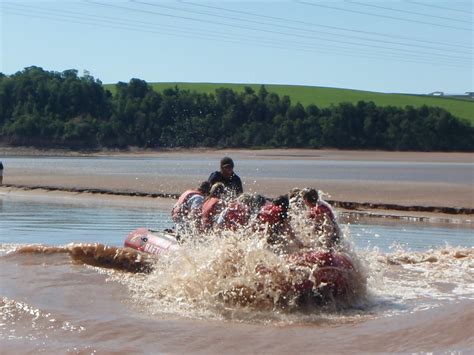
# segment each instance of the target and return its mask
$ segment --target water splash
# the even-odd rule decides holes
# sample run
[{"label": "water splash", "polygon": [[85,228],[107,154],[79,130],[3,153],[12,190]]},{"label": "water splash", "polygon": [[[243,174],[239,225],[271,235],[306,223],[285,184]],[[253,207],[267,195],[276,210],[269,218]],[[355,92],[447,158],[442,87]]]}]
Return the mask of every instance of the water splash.
[{"label": "water splash", "polygon": [[[150,274],[146,275],[119,275],[111,273],[111,278],[128,286],[138,303],[145,307],[148,314],[179,314],[194,317],[226,319],[272,319],[278,314],[290,314],[296,312],[314,312],[323,309],[339,310],[360,303],[366,293],[365,270],[357,259],[355,253],[348,251],[344,254],[353,260],[354,270],[347,270],[349,283],[346,292],[333,299],[325,297],[323,285],[319,285],[314,279],[319,266],[314,264],[305,264],[299,257],[291,257],[286,253],[277,252],[269,248],[265,238],[250,229],[243,229],[236,231],[221,231],[203,236],[199,233],[187,237],[188,242],[182,245],[179,250],[160,256],[156,261]],[[314,286],[311,294],[303,290],[302,285],[310,281]],[[306,250],[325,250],[314,245]]]},{"label": "water splash", "polygon": [[[61,247],[29,245],[18,248],[14,254],[39,253],[46,255],[56,253],[68,253],[74,262],[88,264],[108,275],[109,279],[127,286],[138,310],[151,314],[182,316],[207,319],[226,319],[255,322],[317,322],[343,314],[344,319],[374,312],[389,314],[435,307],[439,300],[474,299],[473,248],[456,248],[448,246],[423,252],[415,252],[399,247],[388,253],[383,253],[374,247],[359,251],[354,247],[350,232],[350,226],[343,228],[343,236],[339,249],[353,261],[354,269],[350,276],[352,293],[331,302],[324,302],[300,293],[294,287],[314,278],[314,269],[297,263],[285,253],[275,253],[258,233],[245,229],[234,232],[224,231],[205,236],[197,233],[190,235],[187,242],[177,251],[157,258],[129,249],[111,247],[100,244],[71,244]],[[325,250],[320,235],[309,233],[305,220],[294,215],[291,223],[308,250]],[[14,246],[2,245],[3,250],[11,251]]]},{"label": "water splash", "polygon": [[[9,339],[18,339],[29,340],[44,339],[45,335],[54,332],[61,332],[80,333],[86,329],[82,326],[73,324],[73,322],[55,318],[51,313],[45,312],[27,303],[18,300],[14,300],[3,296],[0,300],[0,335]],[[8,331],[11,324],[18,324],[22,325],[17,332]]]}]

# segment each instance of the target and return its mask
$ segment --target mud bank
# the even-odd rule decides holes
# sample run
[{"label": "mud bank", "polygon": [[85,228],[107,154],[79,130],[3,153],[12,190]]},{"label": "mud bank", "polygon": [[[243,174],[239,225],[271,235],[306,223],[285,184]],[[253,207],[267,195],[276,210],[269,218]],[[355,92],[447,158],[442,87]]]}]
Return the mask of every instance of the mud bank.
[{"label": "mud bank", "polygon": [[[11,184],[0,186],[0,196],[17,195],[29,197],[36,196],[67,199],[73,198],[91,199],[97,201],[117,202],[124,205],[134,204],[149,205],[160,208],[171,208],[175,201],[179,197],[179,193],[149,193],[136,191],[89,188],[69,188],[50,186],[23,186]],[[407,220],[412,220],[435,223],[471,223],[474,219],[474,213],[473,209],[467,208],[458,208],[427,206],[407,206],[391,204],[364,203],[332,200],[326,200],[336,208],[341,215],[348,217],[361,217],[384,218]]]}]

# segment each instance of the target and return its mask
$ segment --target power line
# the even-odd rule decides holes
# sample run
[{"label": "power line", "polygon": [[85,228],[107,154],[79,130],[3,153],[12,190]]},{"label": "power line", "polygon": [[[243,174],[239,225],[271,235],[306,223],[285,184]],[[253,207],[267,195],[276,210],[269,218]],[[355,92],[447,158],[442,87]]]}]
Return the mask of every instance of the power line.
[{"label": "power line", "polygon": [[[173,37],[181,37],[202,39],[215,41],[217,38],[211,38],[198,35],[181,35],[171,32],[161,32],[139,29],[131,27],[127,27],[112,25],[103,25],[99,23],[81,21],[79,20],[72,20],[44,15],[34,15],[22,13],[17,13],[8,9],[7,13],[14,15],[25,17],[33,17],[57,21],[69,23],[73,22],[74,23],[90,25],[105,28],[112,28],[136,31],[144,33],[161,34]],[[274,45],[270,45],[259,43],[253,43],[260,47],[275,48],[285,50],[295,50],[305,52],[320,54],[334,54],[334,51],[325,51],[295,47],[291,48]],[[396,60],[403,62],[434,65],[443,65],[458,68],[464,68],[464,66],[459,65],[455,65],[451,63],[429,62],[406,59],[402,58]],[[395,59],[392,57],[376,57],[368,55],[350,53],[352,54],[342,53],[351,57],[366,58],[380,60]],[[221,42],[247,44],[253,44],[250,42],[237,41],[229,40],[223,40],[218,38],[217,40]]]},{"label": "power line", "polygon": [[[70,11],[49,10],[39,9],[41,11],[45,12],[52,11],[62,13],[71,13],[75,16],[67,15],[65,16],[74,18],[74,22],[84,24],[93,25],[101,27],[109,27],[142,32],[155,33],[183,37],[188,37],[209,40],[215,40],[216,38],[215,33],[211,36],[204,34],[195,34],[194,32],[182,31],[187,35],[176,35],[176,30],[164,32],[160,32],[140,29],[132,27],[127,23],[124,24],[121,19],[109,17],[101,17],[93,15],[91,16],[98,18],[98,20],[82,17],[87,14]],[[307,48],[311,44],[303,43],[297,43],[297,45],[292,45],[293,49],[301,51],[321,54],[325,52],[319,49],[315,51],[313,47]],[[354,53],[354,50],[347,48],[343,48],[343,54],[339,49],[339,53],[345,55],[352,57],[359,57],[375,59],[380,59],[380,56],[376,57],[368,55],[365,52],[361,55]],[[246,39],[246,41],[241,41],[237,36],[237,41],[235,36],[229,40],[225,38],[230,36],[224,35],[224,40],[220,34],[217,38],[220,42],[251,44],[251,42]],[[448,63],[423,62],[402,57],[397,60],[408,62],[426,64],[436,64],[460,67],[451,62]],[[287,50],[290,48],[266,42],[258,39],[256,45]],[[90,23],[90,21],[112,22],[112,26],[105,26],[101,23]],[[398,57],[402,55],[395,53],[390,53],[388,58],[394,60],[393,56]],[[37,17],[51,19],[49,15],[45,17],[43,13],[42,16],[35,15],[31,17]],[[52,18],[52,19],[67,22],[71,22],[71,20]],[[149,22],[138,21],[138,23],[145,23],[148,28]],[[27,17],[29,15],[13,13],[14,14]],[[325,51],[330,54],[335,54],[334,50],[329,51],[331,52]],[[18,6],[28,8],[28,6],[20,5]],[[442,60],[442,58],[436,58],[437,61]],[[34,11],[38,11],[38,9],[33,7]],[[77,17],[76,14],[82,15]],[[76,21],[78,17],[80,21]],[[89,22],[84,22],[85,20]]]},{"label": "power line", "polygon": [[[300,43],[302,42],[293,43],[292,41],[291,46],[294,48],[303,49],[307,50],[309,45],[311,49],[315,46],[314,45],[307,43]],[[334,47],[334,45],[331,49],[334,53],[334,48],[338,49],[342,49],[342,51],[345,51],[350,50],[352,55],[355,50],[354,49],[350,49],[346,47],[343,48],[339,47]],[[257,41],[266,41],[265,43],[268,47],[269,40],[267,39],[255,38],[254,36],[254,42]],[[394,53],[388,53],[386,54],[392,56],[401,57],[401,53],[396,52]],[[235,44],[235,42],[236,38],[240,43],[242,43],[241,38],[236,37],[231,35],[230,39],[231,38]],[[283,49],[281,46],[281,43],[276,43],[277,45],[276,46],[274,42],[271,47]],[[442,57],[434,58],[430,58],[431,62],[434,59],[438,61],[447,60],[441,56]],[[411,54],[410,55],[416,59],[418,59],[415,57],[420,57],[420,55],[416,54],[415,55]],[[320,48],[325,46],[323,46],[319,44],[318,47],[319,52],[321,52]],[[220,35],[220,37],[225,37],[229,38],[229,37],[229,35]],[[367,52],[363,52],[363,56],[367,57]],[[134,9],[119,7],[128,10],[136,10]],[[203,36],[209,36],[206,34],[198,34],[202,37]],[[377,55],[385,55],[386,53],[377,53]],[[192,34],[194,34],[195,30],[196,29],[192,29]],[[394,50],[398,50],[396,49],[392,49],[388,48],[389,51]],[[183,32],[180,28],[178,28],[178,31]],[[123,25],[123,21],[122,23],[119,23],[119,25]],[[344,54],[346,55],[349,53],[345,52]],[[144,23],[143,21],[139,23],[141,24]],[[125,25],[129,26],[128,22]],[[80,13],[79,13],[79,15],[85,15]],[[19,6],[25,6],[23,5],[16,5]],[[71,13],[71,10],[67,12]],[[150,24],[149,22],[144,24]],[[460,59],[464,59],[461,56]],[[116,19],[111,18],[116,21]],[[185,34],[187,32],[185,31],[184,31]],[[77,12],[74,14],[78,14]],[[248,40],[247,37],[246,40]],[[327,45],[326,48],[328,48]],[[102,4],[105,5],[107,4]],[[445,64],[447,63],[442,63]]]},{"label": "power line", "polygon": [[253,12],[235,10],[216,6],[207,5],[190,2],[183,0],[177,0],[178,2],[189,5],[193,6],[206,8],[223,11],[227,12],[253,16],[255,17],[287,22],[295,23],[317,27],[326,28],[334,30],[349,32],[359,33],[367,35],[384,37],[389,38],[393,38],[407,40],[416,42],[427,43],[445,46],[472,49],[472,47],[459,44],[450,43],[444,42],[437,42],[415,38],[397,35],[380,33],[376,32],[369,31],[365,31],[358,29],[339,27],[340,26],[323,25],[311,22],[304,21],[285,18],[252,13]]},{"label": "power line", "polygon": [[[259,28],[226,23],[216,21],[199,19],[191,17],[167,14],[160,12],[124,7],[116,5],[106,4],[88,0],[86,2],[98,5],[118,8],[162,16],[174,18],[178,18],[187,20],[207,23],[217,25],[242,29],[282,35],[310,39],[316,39],[333,43],[338,43],[382,49],[396,50],[408,53],[421,53],[428,54],[432,56],[451,58],[455,59],[470,60],[470,58],[456,56],[443,54],[431,53],[415,51],[407,49],[387,47],[369,44],[351,42],[324,38],[320,37],[297,34]],[[162,7],[165,5],[152,4],[139,1],[134,1],[132,2],[158,7]],[[188,10],[180,10],[183,11],[192,12]]]},{"label": "power line", "polygon": [[[178,37],[195,38],[209,40],[214,40],[216,39],[210,36],[198,35],[188,34],[190,35],[184,35],[176,34],[174,29],[172,32],[161,32],[128,26],[118,26],[113,24],[109,25],[104,25],[100,23],[96,22],[89,22],[92,21],[99,21],[97,20],[88,20],[66,19],[62,17],[55,17],[55,15],[35,14],[29,14],[7,10],[6,13],[19,16],[26,17],[32,17],[45,19],[52,20],[69,23],[73,22],[74,23],[82,24],[91,25],[104,28],[112,28],[135,31],[144,33],[161,34],[174,37]],[[259,43],[254,43],[266,47],[288,50],[288,48],[280,46],[267,45]],[[232,43],[249,44],[248,42],[240,41],[224,40],[218,39],[222,42]]]},{"label": "power line", "polygon": [[434,26],[439,27],[471,32],[473,30],[465,28],[446,25],[416,20],[407,19],[403,18],[386,15],[382,15],[373,13],[360,11],[356,10],[346,9],[325,5],[318,3],[309,2],[301,0],[293,0],[296,2],[301,4],[306,5],[324,8],[340,11],[360,14],[377,17],[378,18],[386,18],[394,20],[421,24]]},{"label": "power line", "polygon": [[[36,9],[34,8],[27,11],[33,11],[33,14],[14,12],[20,10],[16,9],[11,10],[7,9],[6,13],[8,13],[20,16],[41,18],[57,20],[63,22],[69,22],[70,20],[64,17],[73,18],[75,23],[91,25],[107,28],[114,28],[159,34],[174,35],[177,31],[188,35],[183,37],[186,37],[213,40],[217,37],[235,39],[237,40],[225,41],[222,42],[248,44],[250,41],[241,41],[241,37],[228,35],[217,34],[199,33],[197,35],[195,30],[189,31],[183,30],[179,27],[169,26],[172,30],[171,32],[165,28],[163,31],[163,26],[158,26],[148,22],[137,21],[140,27],[131,27],[128,23],[120,21],[123,19],[108,20],[110,17],[91,16],[98,18],[96,19],[71,15],[51,14],[51,11],[62,13],[58,10],[52,10]],[[288,49],[286,47],[275,45],[271,45],[270,48]],[[157,28],[161,28],[161,32],[146,30],[149,28]],[[262,43],[258,40],[253,42],[259,45],[264,45],[268,43]],[[103,22],[107,22],[112,24],[112,26],[106,26],[101,23]],[[152,26],[141,25],[141,23],[149,24]],[[98,24],[97,21],[101,21]],[[24,5],[19,5],[24,7]]]},{"label": "power line", "polygon": [[[365,41],[388,44],[392,44],[411,47],[418,48],[432,49],[440,51],[445,51],[445,49],[438,48],[430,46],[419,45],[397,42],[382,40],[373,39],[360,37],[351,35],[344,35],[326,32],[310,30],[310,29],[287,26],[282,25],[278,24],[278,25],[270,23],[239,18],[227,16],[219,15],[222,19],[223,18],[240,21],[247,22],[260,25],[264,25],[292,30],[314,33],[354,39]],[[147,5],[157,7],[185,12],[202,15],[210,16],[214,16],[216,15],[211,13],[205,12],[182,9],[171,6],[146,2],[137,0],[129,0],[134,3]],[[455,52],[465,54],[470,54],[470,52],[460,51]],[[321,40],[329,40],[325,38]],[[346,44],[349,42],[341,42]],[[388,48],[386,47],[379,47],[382,48]]]},{"label": "power line", "polygon": [[405,0],[406,2],[416,4],[422,6],[428,7],[441,9],[445,10],[470,14],[474,14],[473,13],[472,11],[456,9],[451,8],[437,5],[423,3],[421,2],[410,0]]},{"label": "power line", "polygon": [[390,11],[404,13],[427,17],[440,19],[459,22],[464,23],[471,24],[471,22],[453,18],[440,16],[426,14],[407,10],[395,9],[388,7],[378,5],[363,3],[357,1],[349,0],[344,0],[348,3],[354,4],[362,6],[374,8],[379,9],[388,10]]},{"label": "power line", "polygon": [[[291,49],[307,52],[317,53],[340,54],[368,58],[386,58],[393,59],[393,57],[401,57],[402,61],[406,61],[418,63],[429,63],[427,62],[420,62],[417,57],[408,59],[401,54],[397,53],[377,53],[377,56],[371,56],[364,52],[358,54],[352,49],[337,47],[335,52],[334,47],[322,46],[332,51],[325,51],[320,49],[321,45],[319,45],[317,50],[314,49],[314,45],[308,43],[294,42],[290,42],[290,48],[281,46],[281,41],[268,41],[268,39],[258,38],[254,37],[253,41],[248,41],[247,37],[243,42],[241,37],[225,34],[220,34],[216,36],[214,32],[211,37],[206,33],[196,35],[195,31],[180,31],[178,27],[166,26],[173,28],[173,31],[161,32],[146,30],[139,28],[131,27],[127,22],[123,28],[124,23],[119,19],[108,17],[92,16],[98,18],[97,20],[85,17],[77,16],[74,14],[85,15],[78,12],[40,9],[32,7],[33,11],[40,12],[41,16],[33,15],[30,17],[37,17],[58,20],[57,18],[43,15],[45,11],[48,15],[51,11],[61,13],[63,17],[72,17],[76,23],[96,25],[100,27],[105,27],[102,22],[112,22],[113,26],[107,26],[114,28],[169,35],[174,35],[176,31],[188,34],[188,36],[184,36],[180,35],[180,37],[189,37],[209,40],[210,39],[215,40],[216,38],[222,42],[246,44],[257,44],[261,46],[286,50]],[[447,63],[441,58],[436,58],[437,62],[430,62],[436,64],[455,66],[451,61]],[[149,28],[149,26],[143,26],[142,23],[151,24],[148,22],[138,21],[141,27]],[[29,15],[14,13],[12,14],[27,16]],[[62,13],[71,13],[75,15],[65,15]],[[29,8],[24,5],[14,5],[22,7]],[[89,21],[101,21],[99,24]],[[64,20],[62,17],[59,20]],[[77,21],[78,17],[80,21]]]},{"label": "power line", "polygon": [[[121,24],[125,25],[129,25],[130,23],[137,24],[142,27],[163,28],[166,30],[166,27],[173,29],[175,31],[194,34],[197,30],[194,28],[190,29],[185,27],[179,26],[165,25],[167,26],[158,25],[153,22],[126,19],[107,16],[101,15],[103,16],[92,15],[87,13],[83,13],[75,11],[48,9],[40,8],[29,6],[17,4],[5,4],[9,6],[19,7],[31,11],[49,14],[53,13],[53,14],[57,13],[60,15],[75,18],[97,21],[105,21],[105,22]],[[98,18],[96,20],[92,18]],[[221,34],[217,34],[218,36]]]}]

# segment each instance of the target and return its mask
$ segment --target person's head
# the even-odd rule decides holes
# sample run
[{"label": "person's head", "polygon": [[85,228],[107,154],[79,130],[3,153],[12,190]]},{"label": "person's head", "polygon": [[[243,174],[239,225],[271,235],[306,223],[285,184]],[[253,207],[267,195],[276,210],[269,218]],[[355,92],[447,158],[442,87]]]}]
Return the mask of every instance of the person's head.
[{"label": "person's head", "polygon": [[290,190],[289,194],[289,198],[290,206],[293,208],[302,208],[304,205],[302,194],[304,190],[302,190],[299,188],[294,188]]},{"label": "person's head", "polygon": [[304,189],[302,195],[304,201],[307,205],[311,206],[315,206],[318,202],[319,198],[319,194],[317,190],[315,189],[309,188],[311,189]]},{"label": "person's head", "polygon": [[209,193],[209,197],[214,197],[219,198],[223,196],[225,192],[225,188],[224,184],[220,183],[216,183],[212,185],[212,186]]},{"label": "person's head", "polygon": [[233,173],[234,164],[233,160],[229,157],[225,157],[221,159],[220,164],[220,168],[221,172],[224,176],[224,177],[228,178],[232,176],[234,172]]},{"label": "person's head", "polygon": [[288,216],[289,200],[288,195],[282,195],[273,200],[273,203],[274,205],[279,207],[280,209],[280,218],[283,220],[288,218]]},{"label": "person's head", "polygon": [[203,181],[202,183],[201,181],[199,188],[198,186],[198,191],[199,191],[204,195],[208,195],[210,191],[211,186],[209,182],[207,181]]},{"label": "person's head", "polygon": [[283,211],[287,211],[289,206],[289,200],[288,195],[282,195],[273,200],[273,204],[280,207]]},{"label": "person's head", "polygon": [[250,193],[246,192],[244,193],[242,193],[239,197],[238,195],[237,201],[242,204],[248,206],[250,206],[251,202],[252,196]]},{"label": "person's head", "polygon": [[266,203],[266,199],[262,195],[256,194],[255,195],[248,193],[244,193],[238,197],[237,201],[249,207],[252,212],[255,213],[259,211],[262,206]]},{"label": "person's head", "polygon": [[302,190],[300,188],[296,187],[294,188],[292,188],[289,193],[289,198],[290,200],[296,198],[297,198],[302,195],[301,194]]},{"label": "person's head", "polygon": [[258,210],[266,204],[267,200],[264,196],[257,194],[256,195],[252,195],[251,202],[251,206],[256,210]]}]

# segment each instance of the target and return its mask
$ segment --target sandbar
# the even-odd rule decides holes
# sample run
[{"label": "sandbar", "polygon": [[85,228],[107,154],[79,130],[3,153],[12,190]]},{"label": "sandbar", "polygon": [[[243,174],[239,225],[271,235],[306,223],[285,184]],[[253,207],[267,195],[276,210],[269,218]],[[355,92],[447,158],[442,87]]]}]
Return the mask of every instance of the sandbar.
[{"label": "sandbar", "polygon": [[[395,184],[383,181],[366,183],[362,181],[343,181],[317,180],[317,188],[325,192],[325,198],[334,202],[359,204],[359,209],[365,210],[373,208],[367,205],[373,204],[375,209],[388,211],[396,210],[399,205],[404,213],[410,215],[423,212],[464,214],[469,219],[474,208],[474,183],[466,185],[444,183],[399,181]],[[25,194],[26,190],[35,189],[37,194],[50,194],[55,190],[55,194],[77,195],[81,193],[96,193],[103,199],[116,199],[120,196],[130,199],[139,199],[143,202],[147,198],[166,197],[175,197],[181,192],[196,185],[195,177],[179,176],[164,181],[152,176],[138,178],[127,175],[113,175],[105,179],[92,173],[79,176],[75,176],[55,171],[31,171],[27,167],[20,169],[10,169],[6,167],[4,175],[4,186],[0,187],[0,194]],[[214,149],[184,149],[150,150],[131,149],[126,151],[74,152],[63,150],[39,150],[31,148],[22,148],[0,147],[0,157],[34,156],[137,156],[178,158],[204,156],[218,160],[226,154],[237,159],[279,159],[336,160],[420,162],[449,163],[474,163],[474,155],[470,153],[411,152],[359,151],[296,149],[267,149],[255,150],[233,149],[218,150]],[[315,181],[298,180],[298,186],[289,178],[271,178],[264,181],[253,180],[244,182],[244,190],[261,193],[269,197],[274,197],[295,187],[313,186]],[[171,205],[173,200],[163,198],[161,203]]]}]

